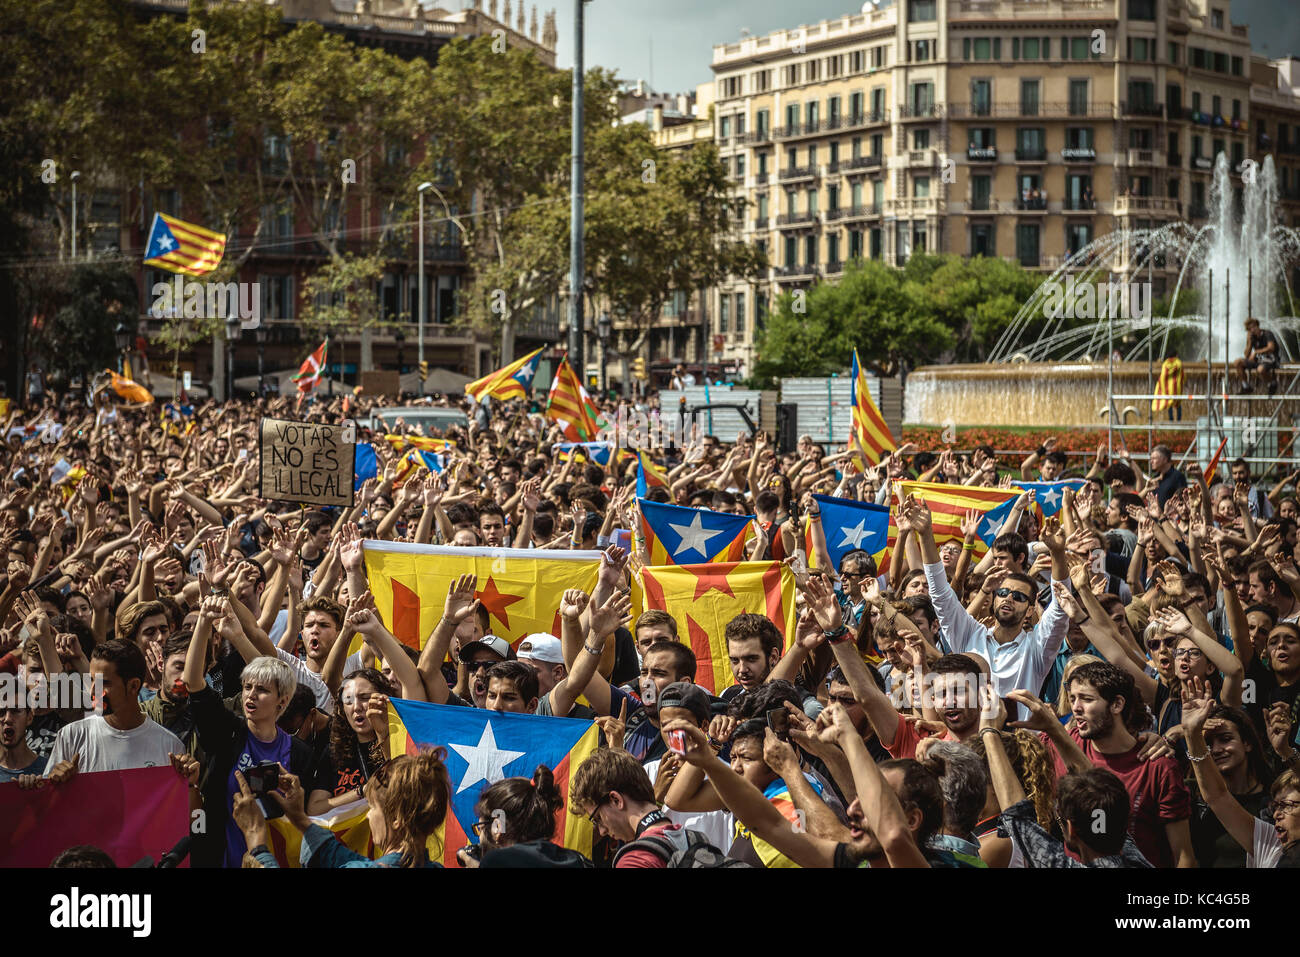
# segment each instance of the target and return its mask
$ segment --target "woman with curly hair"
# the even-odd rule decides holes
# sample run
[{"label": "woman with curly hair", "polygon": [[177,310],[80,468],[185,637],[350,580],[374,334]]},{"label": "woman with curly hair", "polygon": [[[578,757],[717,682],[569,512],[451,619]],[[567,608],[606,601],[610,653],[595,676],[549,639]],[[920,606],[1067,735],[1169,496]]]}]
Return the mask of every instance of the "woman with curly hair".
[{"label": "woman with curly hair", "polygon": [[593,867],[592,862],[579,853],[556,844],[556,814],[563,807],[564,801],[550,768],[539,764],[531,779],[520,777],[507,778],[485,788],[474,808],[478,821],[472,828],[478,840],[477,853],[469,847],[458,852],[458,859],[464,867],[549,867],[582,868]]},{"label": "woman with curly hair", "polygon": [[[1056,778],[1055,769],[1039,736],[1026,729],[1002,730],[998,733],[1002,746],[1025,793],[1033,805],[1038,824],[1046,830],[1052,830],[1054,823],[1053,807]],[[984,807],[974,832],[980,843],[980,856],[990,868],[1020,867],[1024,865],[1010,838],[999,833],[1000,806],[990,778]],[[985,734],[981,734],[968,744],[988,768]]]},{"label": "woman with curly hair", "polygon": [[332,809],[360,800],[364,786],[388,761],[388,698],[397,696],[397,689],[376,669],[368,668],[350,672],[340,685],[339,704],[329,721],[329,748],[317,768],[307,801],[307,812],[315,817]]}]

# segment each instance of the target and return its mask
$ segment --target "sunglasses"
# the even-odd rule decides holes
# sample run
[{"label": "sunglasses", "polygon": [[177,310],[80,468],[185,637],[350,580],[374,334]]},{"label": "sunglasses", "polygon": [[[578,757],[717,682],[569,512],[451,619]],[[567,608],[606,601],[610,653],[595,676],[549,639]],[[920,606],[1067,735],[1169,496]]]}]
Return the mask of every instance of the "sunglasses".
[{"label": "sunglasses", "polygon": [[493,822],[480,820],[476,822],[472,825],[472,830],[475,836],[481,841],[490,828]]},{"label": "sunglasses", "polygon": [[476,661],[466,662],[467,670],[472,674],[478,671],[491,668],[496,662],[488,659],[481,659]]},{"label": "sunglasses", "polygon": [[1176,644],[1176,639],[1172,638],[1153,638],[1146,641],[1146,646],[1149,650],[1154,651],[1164,647],[1171,648]]},{"label": "sunglasses", "polygon": [[1002,586],[995,591],[995,596],[999,598],[1012,597],[1016,602],[1028,604],[1030,600],[1030,596],[1022,591],[1010,589]]}]

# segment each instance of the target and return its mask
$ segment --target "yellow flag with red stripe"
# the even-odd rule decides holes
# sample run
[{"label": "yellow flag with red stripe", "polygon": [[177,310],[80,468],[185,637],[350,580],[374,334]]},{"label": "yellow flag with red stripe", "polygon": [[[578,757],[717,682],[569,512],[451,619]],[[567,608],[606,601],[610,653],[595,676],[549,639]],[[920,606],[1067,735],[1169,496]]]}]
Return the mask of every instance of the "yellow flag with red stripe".
[{"label": "yellow flag with red stripe", "polygon": [[646,566],[633,579],[632,596],[635,613],[654,608],[666,611],[677,621],[678,631],[695,654],[697,662],[696,683],[714,694],[735,683],[730,666],[725,635],[726,625],[741,613],[759,614],[771,620],[783,634],[787,649],[793,643],[796,625],[794,576],[789,568],[778,561],[724,562],[689,565]]},{"label": "yellow flag with red stripe", "polygon": [[1010,505],[1023,491],[1017,488],[1003,489],[914,481],[897,482],[889,519],[887,548],[884,560],[880,562],[881,572],[887,570],[889,558],[893,553],[898,538],[897,507],[903,496],[911,495],[924,502],[931,512],[933,533],[936,544],[952,541],[965,541],[961,526],[969,510],[976,510],[984,514],[974,542],[974,557],[977,561],[987,550],[996,530],[989,531],[994,524],[1000,526],[1003,516],[998,510]]},{"label": "yellow flag with red stripe", "polygon": [[556,550],[444,546],[368,540],[363,543],[367,574],[380,618],[399,641],[415,649],[422,648],[442,614],[449,586],[459,576],[472,573],[478,576],[476,595],[489,614],[489,632],[514,644],[530,633],[546,633],[560,637],[559,606],[564,590],[578,587],[590,594],[595,587],[601,553],[597,551],[560,551]]},{"label": "yellow flag with red stripe", "polygon": [[[310,818],[312,822],[329,830],[350,849],[364,856],[373,858],[374,851],[367,814],[370,806],[364,798],[332,810],[329,814]],[[267,820],[268,848],[282,868],[300,868],[299,856],[302,842],[302,833],[282,816]]]},{"label": "yellow flag with red stripe", "polygon": [[856,444],[867,458],[870,464],[877,465],[887,454],[897,450],[897,445],[877,406],[872,400],[865,371],[860,364],[856,347],[853,354],[851,388],[851,410],[852,414],[851,443]]}]

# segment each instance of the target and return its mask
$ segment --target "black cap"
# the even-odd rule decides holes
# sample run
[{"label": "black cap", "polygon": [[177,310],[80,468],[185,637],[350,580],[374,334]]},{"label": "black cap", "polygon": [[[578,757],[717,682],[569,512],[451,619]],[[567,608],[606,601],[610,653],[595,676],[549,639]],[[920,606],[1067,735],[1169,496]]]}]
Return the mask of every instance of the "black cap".
[{"label": "black cap", "polygon": [[711,700],[707,692],[699,686],[687,681],[679,681],[666,686],[659,695],[658,706],[661,714],[664,708],[680,708],[688,710],[703,724],[711,719]]}]

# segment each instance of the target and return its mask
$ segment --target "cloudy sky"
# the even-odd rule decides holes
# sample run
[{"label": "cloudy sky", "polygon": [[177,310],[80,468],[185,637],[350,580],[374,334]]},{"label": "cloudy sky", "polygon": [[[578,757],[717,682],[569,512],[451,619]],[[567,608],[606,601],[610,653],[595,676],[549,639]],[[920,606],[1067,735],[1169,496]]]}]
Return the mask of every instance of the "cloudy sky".
[{"label": "cloudy sky", "polygon": [[[851,0],[630,0],[594,0],[586,6],[587,64],[616,68],[624,79],[650,79],[655,90],[686,93],[713,77],[709,68],[713,44],[736,42],[746,27],[754,35],[858,12],[862,3]],[[1231,21],[1250,25],[1253,49],[1269,56],[1300,55],[1300,18],[1297,14],[1297,0],[1231,0]],[[539,14],[553,5],[557,8],[559,33],[558,66],[572,65],[574,0],[538,0]]]}]

